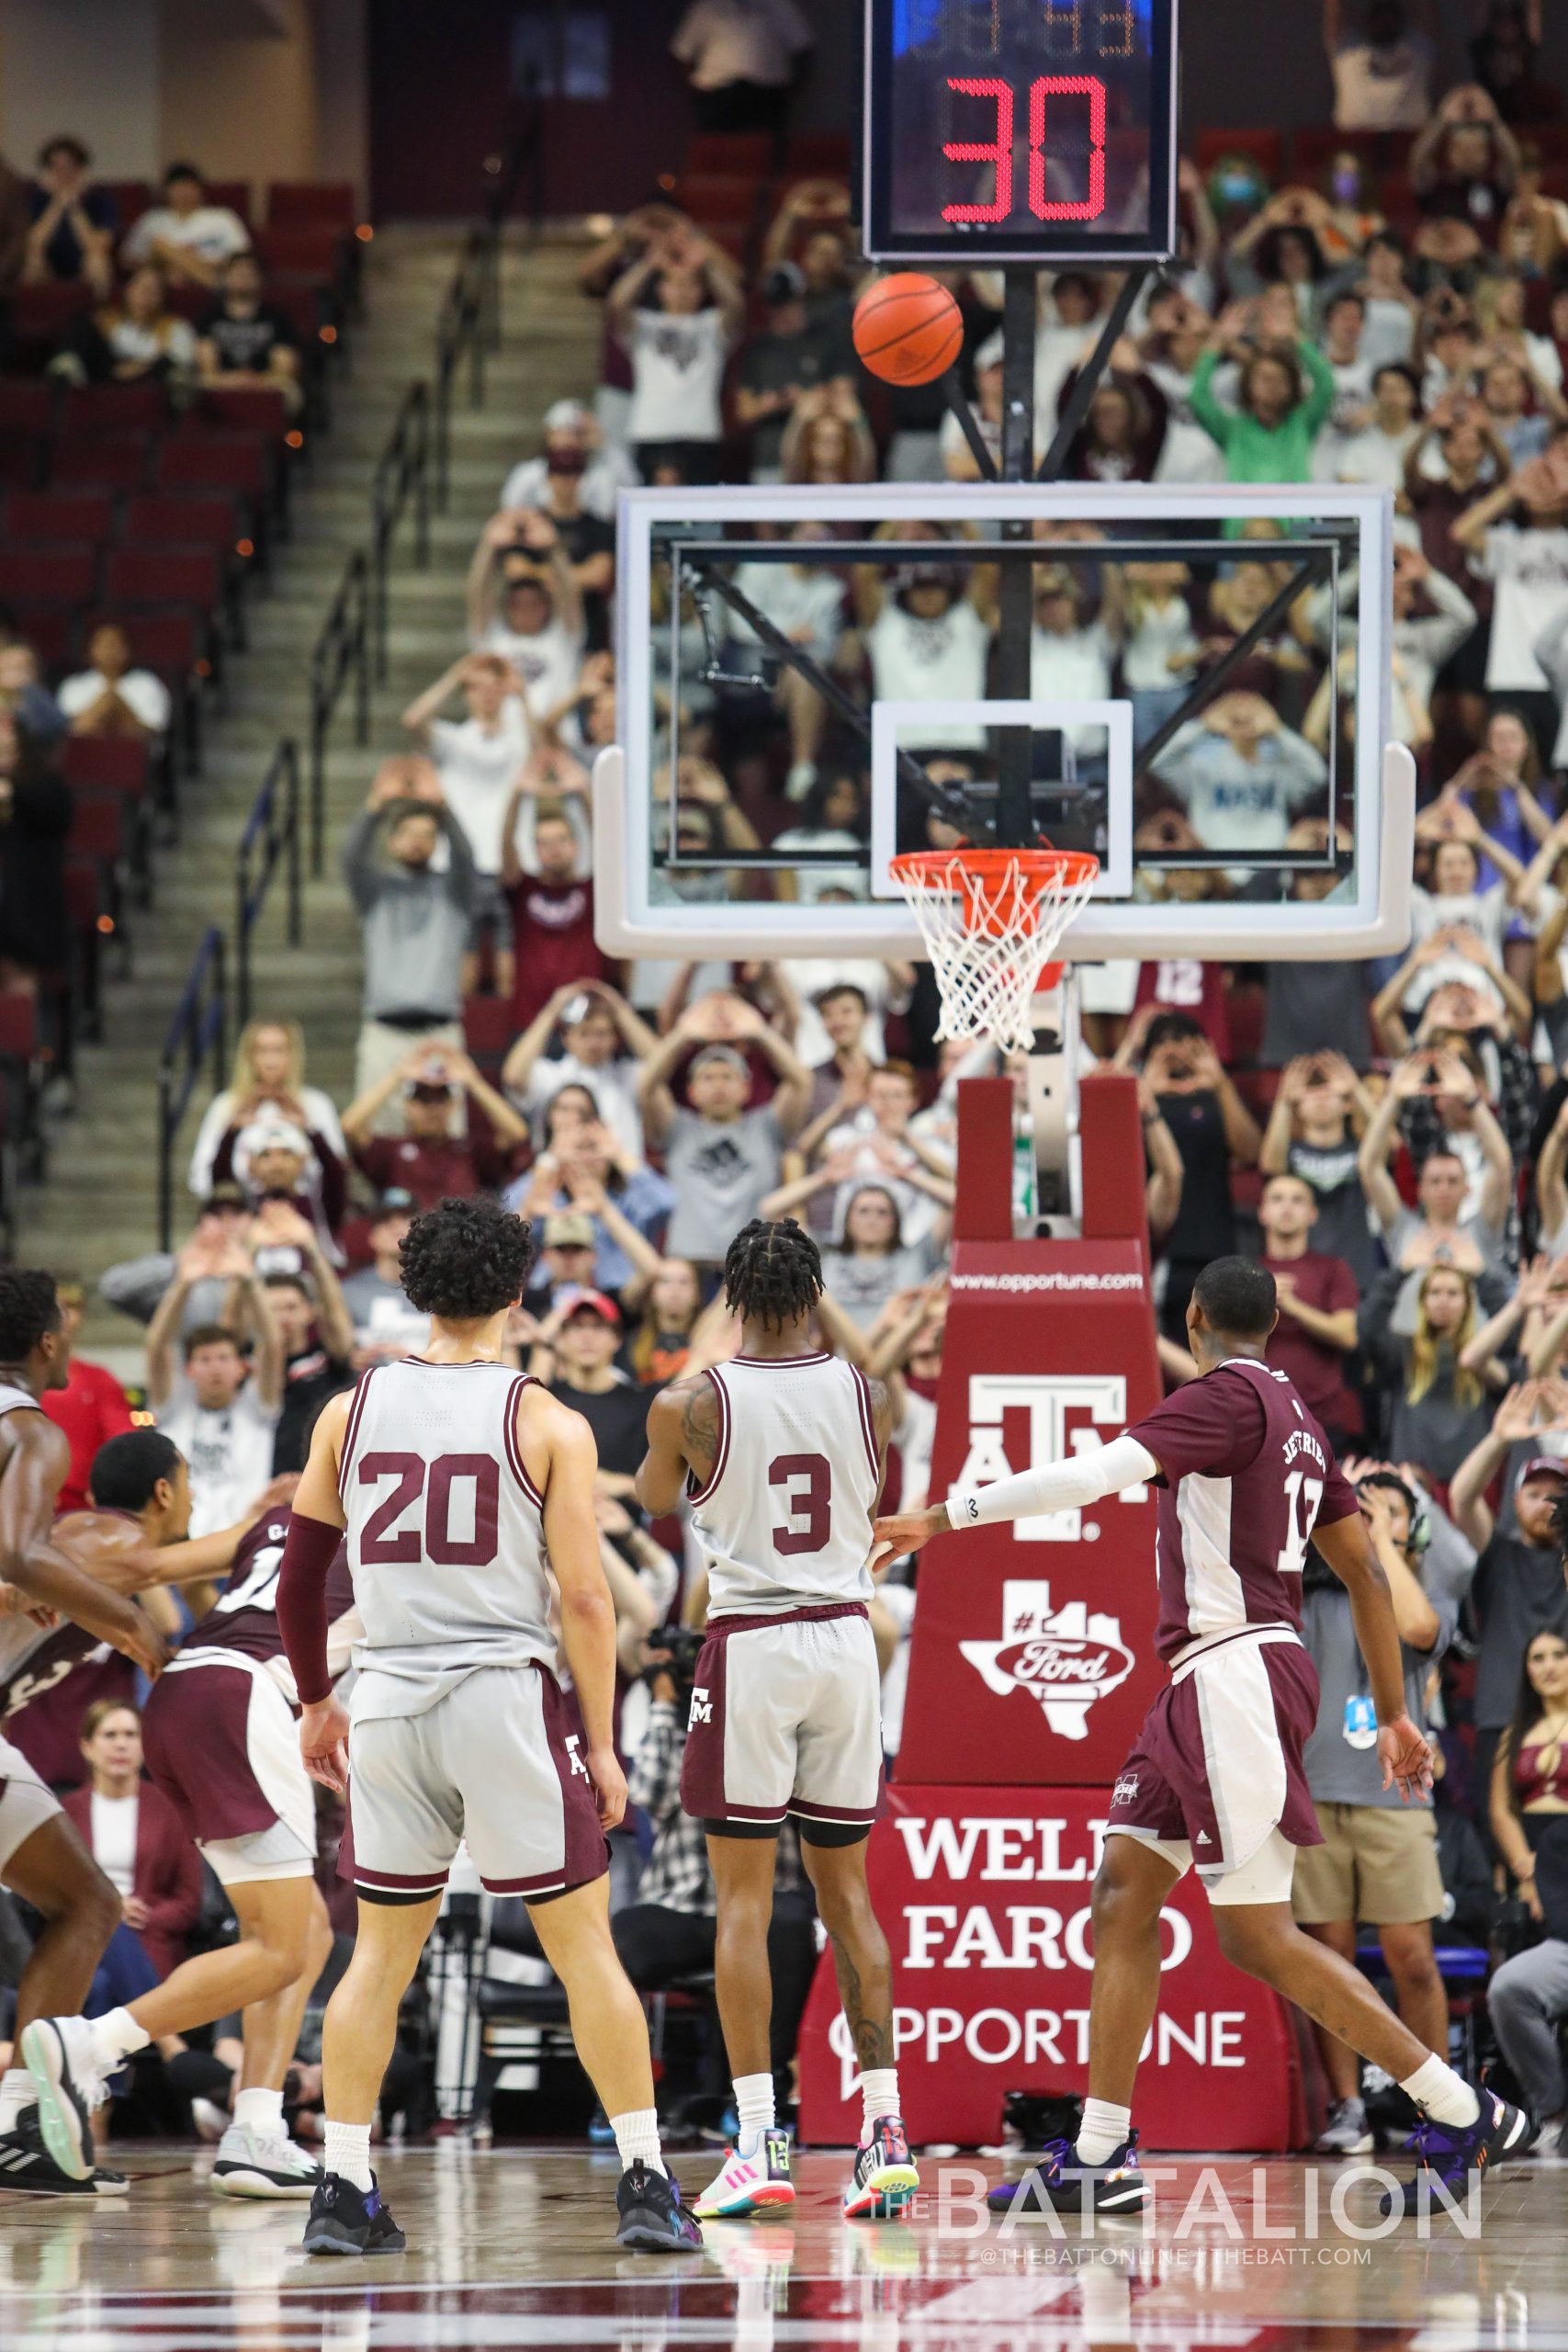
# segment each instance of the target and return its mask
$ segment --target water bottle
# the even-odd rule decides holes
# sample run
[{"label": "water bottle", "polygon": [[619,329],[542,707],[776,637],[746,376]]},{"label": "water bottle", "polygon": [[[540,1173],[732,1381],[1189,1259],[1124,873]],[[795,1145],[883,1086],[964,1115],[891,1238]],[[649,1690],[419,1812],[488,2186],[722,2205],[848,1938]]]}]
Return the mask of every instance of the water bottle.
[{"label": "water bottle", "polygon": [[1015,1229],[1030,1238],[1034,1232],[1038,1214],[1037,1178],[1033,1120],[1027,1111],[1015,1116],[1012,1166],[1012,1214]]}]

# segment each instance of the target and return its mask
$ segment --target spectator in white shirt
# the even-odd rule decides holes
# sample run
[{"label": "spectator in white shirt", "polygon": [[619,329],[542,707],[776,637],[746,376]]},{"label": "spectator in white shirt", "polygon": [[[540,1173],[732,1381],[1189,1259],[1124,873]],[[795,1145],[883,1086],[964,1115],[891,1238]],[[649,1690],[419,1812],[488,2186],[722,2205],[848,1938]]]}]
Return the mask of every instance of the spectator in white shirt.
[{"label": "spectator in white shirt", "polygon": [[73,735],[157,740],[166,732],[172,709],[169,689],[154,673],[134,666],[131,644],[125,629],[117,623],[103,623],[93,631],[88,642],[89,668],[63,679],[55,696]]},{"label": "spectator in white shirt", "polygon": [[[462,655],[402,713],[402,724],[435,762],[446,807],[466,835],[475,861],[474,927],[470,941],[470,967],[464,975],[465,993],[471,991],[478,975],[473,966],[487,934],[492,944],[494,989],[503,999],[512,996],[514,975],[510,921],[502,886],[504,820],[518,774],[528,755],[530,735],[527,708],[519,676],[499,653],[482,652]],[[455,721],[438,716],[444,705],[460,689],[467,707],[467,718]]]},{"label": "spectator in white shirt", "polygon": [[617,490],[635,479],[619,452],[604,444],[599,424],[587,405],[574,399],[561,399],[547,408],[543,422],[543,446],[540,454],[519,461],[507,475],[498,503],[502,511],[533,507],[547,513],[552,510],[552,483],[569,477],[577,480],[576,504],[581,510],[606,522],[615,520]]},{"label": "spectator in white shirt", "polygon": [[720,132],[781,129],[800,58],[814,45],[815,36],[796,0],[693,0],[682,17],[671,43],[671,52],[689,73],[698,130]]},{"label": "spectator in white shirt", "polygon": [[553,523],[538,512],[525,509],[500,513],[485,527],[470,565],[466,587],[470,649],[501,655],[516,674],[531,719],[543,728],[574,698],[587,645],[581,595]]},{"label": "spectator in white shirt", "polygon": [[[147,1334],[148,1394],[160,1427],[179,1448],[189,1464],[192,1497],[191,1534],[199,1537],[233,1523],[271,1478],[274,1435],[281,1407],[283,1370],[282,1345],[252,1258],[237,1238],[205,1240],[199,1237],[183,1251]],[[234,1331],[221,1324],[199,1325],[184,1337],[184,1374],[175,1370],[174,1351],[191,1285],[209,1276],[221,1280],[254,1340],[254,1367],[248,1369]]]},{"label": "spectator in white shirt", "polygon": [[164,204],[150,209],[135,223],[121,244],[121,262],[132,266],[150,260],[164,270],[175,284],[217,285],[224,264],[235,254],[248,250],[252,240],[242,220],[229,208],[207,204],[201,174],[188,162],[170,165],[163,183]]},{"label": "spectator in white shirt", "polygon": [[687,221],[654,236],[641,260],[617,281],[607,300],[607,322],[630,354],[634,381],[627,430],[642,481],[650,482],[661,469],[690,483],[716,481],[723,424],[721,399],[726,360],[740,331],[745,300],[741,277],[730,258]]},{"label": "spectator in white shirt", "polygon": [[1326,434],[1314,451],[1314,475],[1316,479],[1403,491],[1405,461],[1420,435],[1420,381],[1407,364],[1389,362],[1379,367],[1371,378],[1371,406],[1348,429]]},{"label": "spectator in white shirt", "polygon": [[[970,751],[987,747],[984,725],[961,714],[961,707],[984,700],[993,619],[992,591],[977,566],[958,563],[926,526],[895,526],[900,537],[933,537],[929,557],[884,571],[869,565],[855,566],[852,592],[862,640],[870,662],[875,698],[954,705],[954,715],[921,721],[918,731],[920,748]],[[890,536],[886,526],[878,526],[873,536]]]},{"label": "spectator in white shirt", "polygon": [[[1325,0],[1324,34],[1335,85],[1334,124],[1342,130],[1418,130],[1426,125],[1431,110],[1430,82],[1434,57],[1429,31],[1412,31],[1402,0],[1368,0],[1360,35],[1345,30],[1345,0]],[[1424,0],[1423,14],[1429,27],[1431,0]]]},{"label": "spectator in white shirt", "polygon": [[[604,1125],[632,1158],[640,1161],[646,1153],[637,1090],[641,1065],[658,1045],[658,1036],[615,989],[598,980],[568,983],[558,988],[509,1051],[502,1071],[503,1090],[530,1120],[536,1141],[543,1140],[547,1113],[553,1100],[569,1085],[587,1087]],[[561,1051],[548,1057],[545,1051],[558,1025]]]}]

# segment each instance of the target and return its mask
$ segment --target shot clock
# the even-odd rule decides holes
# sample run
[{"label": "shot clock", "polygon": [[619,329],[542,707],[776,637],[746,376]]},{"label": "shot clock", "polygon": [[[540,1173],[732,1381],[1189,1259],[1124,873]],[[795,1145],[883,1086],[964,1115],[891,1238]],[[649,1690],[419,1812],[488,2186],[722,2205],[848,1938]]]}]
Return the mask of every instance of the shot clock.
[{"label": "shot clock", "polygon": [[863,244],[872,257],[984,266],[1010,261],[1042,266],[1166,259],[1176,243],[1176,0],[867,0]]}]

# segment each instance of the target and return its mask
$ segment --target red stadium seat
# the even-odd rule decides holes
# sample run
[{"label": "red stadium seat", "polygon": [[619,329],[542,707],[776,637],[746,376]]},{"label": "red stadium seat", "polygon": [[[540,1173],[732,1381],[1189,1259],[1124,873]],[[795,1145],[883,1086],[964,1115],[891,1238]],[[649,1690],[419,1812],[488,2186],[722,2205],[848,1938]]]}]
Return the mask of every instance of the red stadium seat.
[{"label": "red stadium seat", "polygon": [[107,180],[100,184],[113,199],[118,215],[118,232],[122,237],[134,223],[156,200],[152,185],[144,180]]},{"label": "red stadium seat", "polygon": [[288,413],[283,394],[258,388],[205,389],[187,414],[187,431],[220,430],[263,434],[278,439],[288,428]]},{"label": "red stadium seat", "polygon": [[122,435],[160,432],[170,421],[167,393],[160,383],[68,387],[62,404],[60,430],[74,436],[107,433]]},{"label": "red stadium seat", "polygon": [[225,207],[235,212],[249,231],[253,226],[252,206],[253,198],[251,183],[242,180],[214,181],[204,182],[206,204],[215,207]]},{"label": "red stadium seat", "polygon": [[75,612],[68,606],[54,605],[29,605],[25,599],[10,598],[9,608],[18,628],[44,670],[54,674],[71,666],[74,661],[77,639]]},{"label": "red stadium seat", "polygon": [[142,493],[127,502],[120,535],[126,544],[142,548],[211,547],[232,552],[243,532],[232,497],[153,493]]},{"label": "red stadium seat", "polygon": [[255,250],[266,271],[321,273],[334,277],[344,266],[344,231],[333,225],[321,223],[281,227],[269,226],[255,232]]},{"label": "red stadium seat", "polygon": [[360,216],[355,185],[347,181],[274,181],[268,184],[266,216],[268,229],[326,225],[352,231],[358,223]]},{"label": "red stadium seat", "polygon": [[209,548],[165,550],[119,548],[106,559],[105,597],[115,605],[187,605],[209,613],[216,608],[222,592],[221,568],[218,556]]},{"label": "red stadium seat", "polygon": [[183,432],[169,436],[159,445],[154,470],[154,485],[161,491],[180,489],[227,490],[245,492],[259,500],[269,496],[273,481],[270,453],[265,442],[251,435]]},{"label": "red stadium seat", "polygon": [[43,435],[20,428],[0,428],[0,484],[30,489],[38,483],[42,474],[45,442]]},{"label": "red stadium seat", "polygon": [[55,387],[47,380],[27,379],[0,379],[0,433],[7,434],[17,427],[35,433],[48,432],[52,423],[55,404]]},{"label": "red stadium seat", "polygon": [[112,535],[116,503],[108,493],[91,491],[69,492],[36,492],[13,491],[5,503],[5,537],[11,543],[54,545],[100,545]]},{"label": "red stadium seat", "polygon": [[38,1008],[37,1000],[31,990],[17,988],[0,989],[0,1057],[28,1059],[37,1052],[39,1045]]},{"label": "red stadium seat", "polygon": [[10,363],[19,373],[39,372],[65,342],[73,324],[94,308],[96,300],[89,287],[77,283],[17,285],[7,296],[14,348]]},{"label": "red stadium seat", "polygon": [[323,322],[323,311],[330,308],[330,288],[324,288],[318,280],[299,281],[286,278],[269,280],[265,291],[266,300],[286,313],[301,343],[308,345],[318,341]]},{"label": "red stadium seat", "polygon": [[60,769],[64,781],[74,788],[117,793],[140,800],[146,793],[149,781],[149,755],[146,743],[140,739],[84,736],[68,736],[61,746]]},{"label": "red stadium seat", "polygon": [[166,295],[167,308],[193,326],[199,329],[210,313],[214,305],[214,295],[211,288],[194,283],[184,283],[168,286]]},{"label": "red stadium seat", "polygon": [[497,1077],[502,1061],[518,1033],[518,1024],[510,1000],[491,996],[474,995],[465,1000],[462,1015],[466,1046],[480,1069]]},{"label": "red stadium seat", "polygon": [[204,673],[208,666],[204,626],[195,614],[187,610],[141,610],[127,623],[123,616],[108,611],[96,615],[94,620],[112,620],[127,625],[135,664],[152,670],[173,686],[196,673]]},{"label": "red stadium seat", "polygon": [[689,173],[699,175],[731,175],[760,182],[768,176],[773,158],[773,142],[770,133],[722,133],[703,132],[692,134],[687,146],[686,166]]},{"label": "red stadium seat", "polygon": [[83,438],[56,438],[51,446],[47,469],[50,487],[94,488],[105,491],[129,491],[140,488],[145,481],[150,453],[159,443],[144,434],[134,437],[90,435]]},{"label": "red stadium seat", "polygon": [[0,552],[0,603],[19,602],[74,606],[89,601],[96,594],[98,561],[97,550],[92,547],[6,549]]},{"label": "red stadium seat", "polygon": [[829,176],[847,181],[851,167],[851,142],[848,131],[829,130],[805,130],[790,135],[787,149],[789,173],[798,176]]},{"label": "red stadium seat", "polygon": [[78,855],[97,861],[110,868],[121,862],[128,849],[126,805],[123,797],[112,792],[79,790],[73,793],[72,824],[68,847]]}]

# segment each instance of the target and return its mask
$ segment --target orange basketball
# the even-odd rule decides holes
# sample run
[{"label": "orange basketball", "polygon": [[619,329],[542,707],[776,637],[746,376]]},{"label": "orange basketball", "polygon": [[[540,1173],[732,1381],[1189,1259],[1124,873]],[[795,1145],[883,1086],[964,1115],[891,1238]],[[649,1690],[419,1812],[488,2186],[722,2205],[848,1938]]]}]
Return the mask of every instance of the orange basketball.
[{"label": "orange basketball", "polygon": [[955,363],[963,345],[963,322],[959,304],[950,290],[933,278],[921,273],[902,272],[884,277],[866,290],[855,306],[852,326],[855,350],[868,370],[883,380],[901,386],[931,383]]}]

